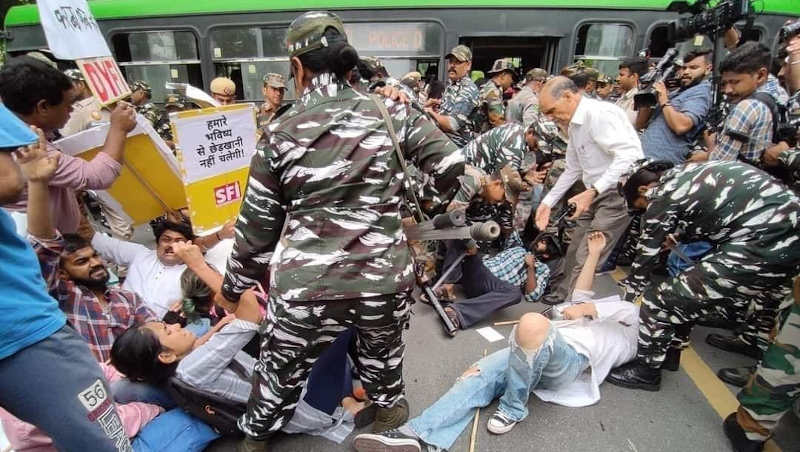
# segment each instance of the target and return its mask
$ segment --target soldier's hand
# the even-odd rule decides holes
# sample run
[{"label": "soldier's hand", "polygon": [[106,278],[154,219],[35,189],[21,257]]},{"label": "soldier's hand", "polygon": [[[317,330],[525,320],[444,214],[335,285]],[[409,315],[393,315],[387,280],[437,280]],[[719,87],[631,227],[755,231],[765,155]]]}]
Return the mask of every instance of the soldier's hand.
[{"label": "soldier's hand", "polygon": [[116,108],[111,112],[110,121],[111,127],[125,132],[126,134],[134,129],[136,125],[136,112],[132,105],[123,101],[117,103]]},{"label": "soldier's hand", "polygon": [[770,167],[774,167],[780,165],[779,157],[782,153],[789,149],[789,145],[784,141],[782,141],[776,145],[769,148],[765,151],[762,158],[765,165]]},{"label": "soldier's hand", "polygon": [[549,172],[549,167],[545,167],[538,171],[535,167],[529,170],[526,174],[524,178],[525,181],[532,185],[536,185],[543,184],[547,176],[548,170]]},{"label": "soldier's hand", "polygon": [[539,231],[544,231],[546,228],[549,222],[551,212],[551,208],[548,204],[541,203],[540,204],[536,211],[535,219],[535,223]]},{"label": "soldier's hand", "polygon": [[405,103],[409,103],[409,98],[401,91],[398,88],[391,86],[386,85],[375,89],[374,92],[390,99],[394,101]]}]

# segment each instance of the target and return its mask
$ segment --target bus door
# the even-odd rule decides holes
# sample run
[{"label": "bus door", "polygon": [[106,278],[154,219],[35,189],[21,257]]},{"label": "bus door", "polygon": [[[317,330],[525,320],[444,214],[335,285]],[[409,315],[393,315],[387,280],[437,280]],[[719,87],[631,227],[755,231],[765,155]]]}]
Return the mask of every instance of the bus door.
[{"label": "bus door", "polygon": [[461,37],[459,43],[467,46],[473,51],[472,71],[482,71],[488,77],[487,73],[491,68],[495,60],[502,58],[510,58],[519,75],[523,75],[528,70],[534,68],[542,68],[551,72],[555,69],[556,51],[559,39],[558,37]]}]

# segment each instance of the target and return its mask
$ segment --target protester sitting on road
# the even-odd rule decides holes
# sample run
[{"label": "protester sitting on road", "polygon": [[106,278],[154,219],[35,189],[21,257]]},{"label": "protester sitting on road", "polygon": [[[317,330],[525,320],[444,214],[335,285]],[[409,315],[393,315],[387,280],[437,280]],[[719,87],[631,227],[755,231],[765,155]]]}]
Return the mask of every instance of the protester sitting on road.
[{"label": "protester sitting on road", "polygon": [[[206,342],[201,341],[187,329],[177,324],[168,325],[162,322],[149,322],[130,330],[115,342],[111,356],[111,363],[130,379],[155,385],[162,385],[172,376],[199,390],[212,393],[243,406],[247,403],[251,392],[251,376],[257,360],[241,350],[256,334],[263,316],[256,294],[250,289],[242,295],[234,316],[229,316]],[[376,407],[367,402],[359,402],[353,398],[352,379],[347,353],[353,337],[351,333],[342,333],[315,364],[295,414],[281,430],[288,433],[306,433],[323,436],[336,442],[342,442],[355,425],[362,427],[374,420]],[[200,279],[211,292],[219,293],[223,277],[205,262],[198,246],[188,243],[183,243],[176,246],[189,267],[186,271],[194,274],[191,279]],[[329,400],[335,400],[335,404],[329,405]]]},{"label": "protester sitting on road", "polygon": [[594,273],[606,241],[605,233],[596,231],[588,235],[588,255],[576,283],[572,299],[574,304],[562,310],[565,321],[551,321],[541,314],[531,313],[523,315],[509,338],[509,346],[482,359],[464,373],[450,390],[420,415],[397,429],[378,434],[361,434],[355,437],[354,446],[358,452],[407,452],[428,451],[449,448],[473,418],[475,409],[485,407],[500,397],[499,407],[486,424],[491,433],[504,434],[528,416],[527,404],[531,391],[543,400],[571,407],[581,407],[596,403],[600,398],[599,386],[611,368],[634,358],[638,325],[638,307],[622,301],[597,303],[591,302]]},{"label": "protester sitting on road", "polygon": [[[108,189],[120,174],[126,136],[135,126],[135,112],[130,104],[120,102],[111,114],[110,129],[103,148],[89,161],[64,154],[53,143],[47,142],[48,153],[58,159],[58,167],[49,182],[51,209],[56,228],[63,233],[75,233],[80,222],[81,214],[76,197],[76,191],[87,189]],[[43,130],[49,141],[54,138],[57,131],[65,125],[69,118],[77,93],[70,79],[60,71],[34,58],[24,56],[8,60],[0,72],[0,96],[4,105],[26,123]],[[26,232],[24,213],[27,197],[23,196],[21,200],[14,203],[7,203],[3,207],[13,212],[18,232],[24,236]]]},{"label": "protester sitting on road", "polygon": [[[767,347],[778,313],[789,306],[782,305],[790,289],[790,282],[800,269],[800,219],[800,200],[791,191],[764,172],[741,162],[712,162],[667,170],[657,162],[640,167],[629,177],[622,187],[629,208],[643,211],[641,236],[637,249],[637,255],[628,277],[619,283],[626,291],[626,299],[632,301],[642,292],[641,326],[637,360],[614,370],[607,381],[623,387],[655,391],[660,388],[661,368],[670,349],[673,355],[680,353],[671,346],[676,336],[687,337],[693,324],[719,304],[750,318],[735,336],[709,335],[707,341],[716,347],[758,358]],[[688,242],[704,240],[712,244],[712,250],[693,266],[660,284],[653,284],[652,271],[659,264],[661,252],[678,240]]]}]

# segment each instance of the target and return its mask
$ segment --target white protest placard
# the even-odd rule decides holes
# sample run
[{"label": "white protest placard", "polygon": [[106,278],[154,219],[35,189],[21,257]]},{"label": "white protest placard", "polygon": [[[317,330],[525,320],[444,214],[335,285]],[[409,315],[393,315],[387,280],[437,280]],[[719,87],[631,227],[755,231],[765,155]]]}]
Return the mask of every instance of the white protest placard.
[{"label": "white protest placard", "polygon": [[195,233],[200,234],[213,230],[236,216],[243,198],[251,159],[255,152],[257,129],[255,119],[256,108],[252,103],[232,105],[173,113],[170,117],[176,144],[180,152],[180,158],[192,225]]},{"label": "white protest placard", "polygon": [[112,56],[111,52],[89,8],[86,0],[37,0],[38,9],[42,26],[44,30],[49,49],[58,59],[73,60],[99,57]]},{"label": "white protest placard", "polygon": [[101,105],[108,105],[126,97],[132,93],[124,77],[116,63],[112,57],[101,57],[97,58],[76,60],[77,65],[83,74],[86,82],[94,96],[97,98]]}]

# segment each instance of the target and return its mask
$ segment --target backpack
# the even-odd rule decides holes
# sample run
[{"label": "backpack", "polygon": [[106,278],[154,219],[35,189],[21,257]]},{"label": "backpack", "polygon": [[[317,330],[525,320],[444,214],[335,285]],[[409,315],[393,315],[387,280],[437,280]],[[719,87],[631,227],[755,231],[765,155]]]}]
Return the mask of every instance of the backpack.
[{"label": "backpack", "polygon": [[[787,131],[780,126],[788,123],[788,111],[786,107],[777,103],[773,96],[765,92],[755,92],[748,98],[756,100],[766,105],[770,110],[772,117],[772,142],[777,143],[785,139],[784,135],[787,133],[794,134],[793,128]],[[759,162],[758,167],[769,174],[787,184],[791,183],[793,179],[791,172],[788,168],[780,165],[776,167],[768,167]]]},{"label": "backpack", "polygon": [[[193,387],[173,376],[168,380],[167,389],[173,399],[182,409],[201,420],[222,436],[243,436],[237,425],[238,418],[246,412],[246,405],[231,401],[223,398],[218,395]],[[243,366],[234,360],[228,367],[243,379],[249,379]]]}]

